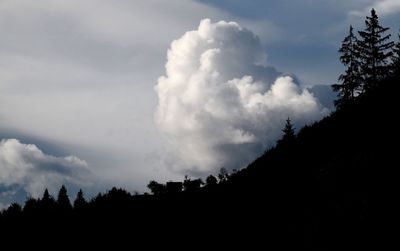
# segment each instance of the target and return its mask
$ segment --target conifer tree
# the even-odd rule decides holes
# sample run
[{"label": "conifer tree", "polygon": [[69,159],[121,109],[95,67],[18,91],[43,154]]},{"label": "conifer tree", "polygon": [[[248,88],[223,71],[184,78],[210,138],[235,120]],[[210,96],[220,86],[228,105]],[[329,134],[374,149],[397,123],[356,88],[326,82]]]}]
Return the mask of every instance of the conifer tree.
[{"label": "conifer tree", "polygon": [[362,79],[360,71],[360,66],[358,58],[357,47],[357,39],[353,32],[353,28],[354,27],[350,26],[349,33],[345,38],[339,51],[341,53],[340,60],[347,68],[344,74],[339,75],[339,79],[340,83],[332,85],[332,89],[336,92],[338,92],[338,100],[335,101],[335,105],[338,109],[345,104],[353,100],[357,93],[360,89],[362,84]]},{"label": "conifer tree", "polygon": [[57,203],[58,203],[59,208],[63,211],[67,211],[71,209],[72,209],[72,205],[71,205],[67,191],[67,190],[64,185],[60,188],[58,195]]},{"label": "conifer tree", "polygon": [[392,74],[396,75],[400,75],[400,33],[399,35],[399,39],[393,48],[392,63]]},{"label": "conifer tree", "polygon": [[290,118],[289,117],[286,121],[286,123],[284,128],[282,131],[284,134],[282,138],[278,141],[278,144],[283,145],[289,145],[293,143],[296,137],[295,134],[294,128],[292,123],[291,122]]},{"label": "conifer tree", "polygon": [[48,217],[52,216],[56,209],[56,205],[57,205],[55,200],[49,193],[48,189],[46,188],[41,199],[38,200],[38,214],[45,218],[43,218],[41,219],[45,220],[43,219],[49,219]]},{"label": "conifer tree", "polygon": [[42,200],[43,201],[47,201],[51,199],[51,197],[49,193],[47,188],[46,188],[43,195]]},{"label": "conifer tree", "polygon": [[357,46],[361,64],[361,72],[364,80],[363,83],[363,90],[366,91],[375,88],[379,81],[388,76],[389,70],[389,60],[392,54],[391,48],[393,47],[394,43],[389,41],[391,34],[384,34],[390,29],[380,25],[378,16],[373,8],[371,11],[371,16],[367,16],[365,22],[366,27],[363,31],[359,31],[360,38],[358,41]]},{"label": "conifer tree", "polygon": [[81,210],[86,207],[87,203],[87,202],[84,197],[83,194],[82,190],[80,189],[77,194],[76,198],[74,202],[74,209],[79,210]]},{"label": "conifer tree", "polygon": [[55,205],[55,201],[51,195],[49,193],[47,187],[44,192],[43,196],[41,200],[41,204],[43,208],[47,210],[47,209],[51,209]]}]

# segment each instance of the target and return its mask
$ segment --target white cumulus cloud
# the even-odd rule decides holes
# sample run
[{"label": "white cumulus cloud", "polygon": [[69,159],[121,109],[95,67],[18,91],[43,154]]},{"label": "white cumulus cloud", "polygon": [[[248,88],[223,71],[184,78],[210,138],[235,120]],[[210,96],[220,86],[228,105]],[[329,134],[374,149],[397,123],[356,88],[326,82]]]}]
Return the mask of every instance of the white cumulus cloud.
[{"label": "white cumulus cloud", "polygon": [[266,64],[266,57],[258,37],[249,30],[234,22],[221,21],[213,24],[208,18],[201,21],[197,30],[187,32],[180,38],[172,42],[168,52],[165,76],[160,77],[155,89],[158,95],[158,105],[156,113],[156,122],[166,141],[171,155],[170,164],[175,171],[202,174],[215,171],[222,167],[230,169],[243,167],[260,154],[280,136],[285,119],[289,116],[298,127],[322,117],[327,111],[312,94],[298,86],[292,77],[283,75]]},{"label": "white cumulus cloud", "polygon": [[36,197],[42,194],[46,186],[54,191],[59,188],[62,184],[83,185],[87,185],[88,180],[84,180],[84,176],[88,173],[88,166],[86,162],[74,156],[58,157],[47,155],[40,150],[36,145],[30,144],[24,144],[16,139],[4,139],[0,141],[0,186],[4,188],[10,187],[15,188],[22,189],[27,193]]}]

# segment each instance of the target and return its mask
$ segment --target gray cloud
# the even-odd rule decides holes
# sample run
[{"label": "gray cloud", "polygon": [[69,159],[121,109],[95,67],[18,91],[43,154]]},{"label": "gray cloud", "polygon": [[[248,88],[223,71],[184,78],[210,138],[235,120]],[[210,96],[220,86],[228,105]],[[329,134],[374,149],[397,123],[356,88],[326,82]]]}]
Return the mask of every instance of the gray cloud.
[{"label": "gray cloud", "polygon": [[178,171],[201,174],[215,171],[222,167],[230,169],[242,167],[257,156],[275,141],[281,135],[281,129],[286,118],[291,117],[298,127],[308,122],[321,118],[327,111],[310,92],[299,87],[291,76],[284,76],[271,67],[266,65],[264,53],[259,39],[250,31],[233,22],[222,22],[212,23],[208,18],[201,21],[197,30],[189,31],[171,44],[166,65],[166,75],[159,78],[156,88],[159,99],[156,120],[160,130],[164,133],[167,143],[176,159],[171,167]]},{"label": "gray cloud", "polygon": [[57,157],[43,153],[36,145],[30,144],[25,144],[16,139],[4,139],[0,141],[0,186],[4,188],[0,196],[5,197],[19,189],[23,189],[26,193],[36,197],[42,194],[46,187],[54,191],[59,188],[62,184],[86,187],[90,186],[89,171],[87,163],[75,156]]}]

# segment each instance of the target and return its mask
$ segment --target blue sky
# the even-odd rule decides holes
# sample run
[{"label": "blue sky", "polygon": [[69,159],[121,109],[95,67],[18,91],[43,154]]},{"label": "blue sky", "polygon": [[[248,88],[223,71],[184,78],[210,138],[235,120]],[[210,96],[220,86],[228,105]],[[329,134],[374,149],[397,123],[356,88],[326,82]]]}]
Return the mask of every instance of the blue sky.
[{"label": "blue sky", "polygon": [[[59,184],[66,183],[74,190],[82,186],[90,195],[115,185],[134,191],[145,191],[145,186],[150,179],[162,181],[182,178],[184,174],[173,170],[164,136],[154,121],[156,111],[159,100],[154,88],[159,77],[166,75],[167,51],[172,41],[180,38],[185,32],[198,29],[200,21],[205,18],[210,18],[212,23],[222,20],[234,21],[258,36],[268,65],[278,72],[293,74],[297,77],[301,86],[326,85],[333,84],[343,69],[338,60],[337,51],[349,25],[353,24],[357,30],[362,28],[364,18],[372,7],[376,8],[383,25],[391,27],[394,34],[400,27],[400,4],[398,0],[296,0],[255,0],[251,1],[225,0],[217,1],[193,0],[140,0],[136,1],[78,0],[1,0],[0,6],[0,134],[1,143],[0,148],[0,180],[0,206],[8,204],[14,194],[21,199],[24,190],[27,194],[39,195],[45,186],[54,194]],[[56,171],[74,168],[68,178]],[[39,164],[46,165],[46,169],[39,168]]]}]

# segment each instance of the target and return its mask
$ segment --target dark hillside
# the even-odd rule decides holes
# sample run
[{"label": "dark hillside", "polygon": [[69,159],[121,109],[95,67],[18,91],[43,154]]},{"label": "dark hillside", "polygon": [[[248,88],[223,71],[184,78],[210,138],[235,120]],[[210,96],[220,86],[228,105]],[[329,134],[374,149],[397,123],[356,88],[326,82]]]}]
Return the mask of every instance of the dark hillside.
[{"label": "dark hillside", "polygon": [[305,240],[315,245],[328,246],[334,244],[352,243],[358,245],[369,243],[368,241],[379,240],[383,237],[394,240],[394,236],[389,227],[395,215],[395,201],[397,188],[396,155],[398,136],[394,120],[397,113],[397,98],[399,78],[392,78],[382,83],[380,87],[372,92],[364,94],[351,104],[319,122],[301,129],[295,141],[290,145],[279,145],[267,152],[239,174],[231,181],[234,187],[241,183],[249,188],[258,191],[262,190],[266,194],[275,194],[282,207],[290,211],[287,219],[293,217],[291,224],[295,224],[299,236],[304,234]]}]

